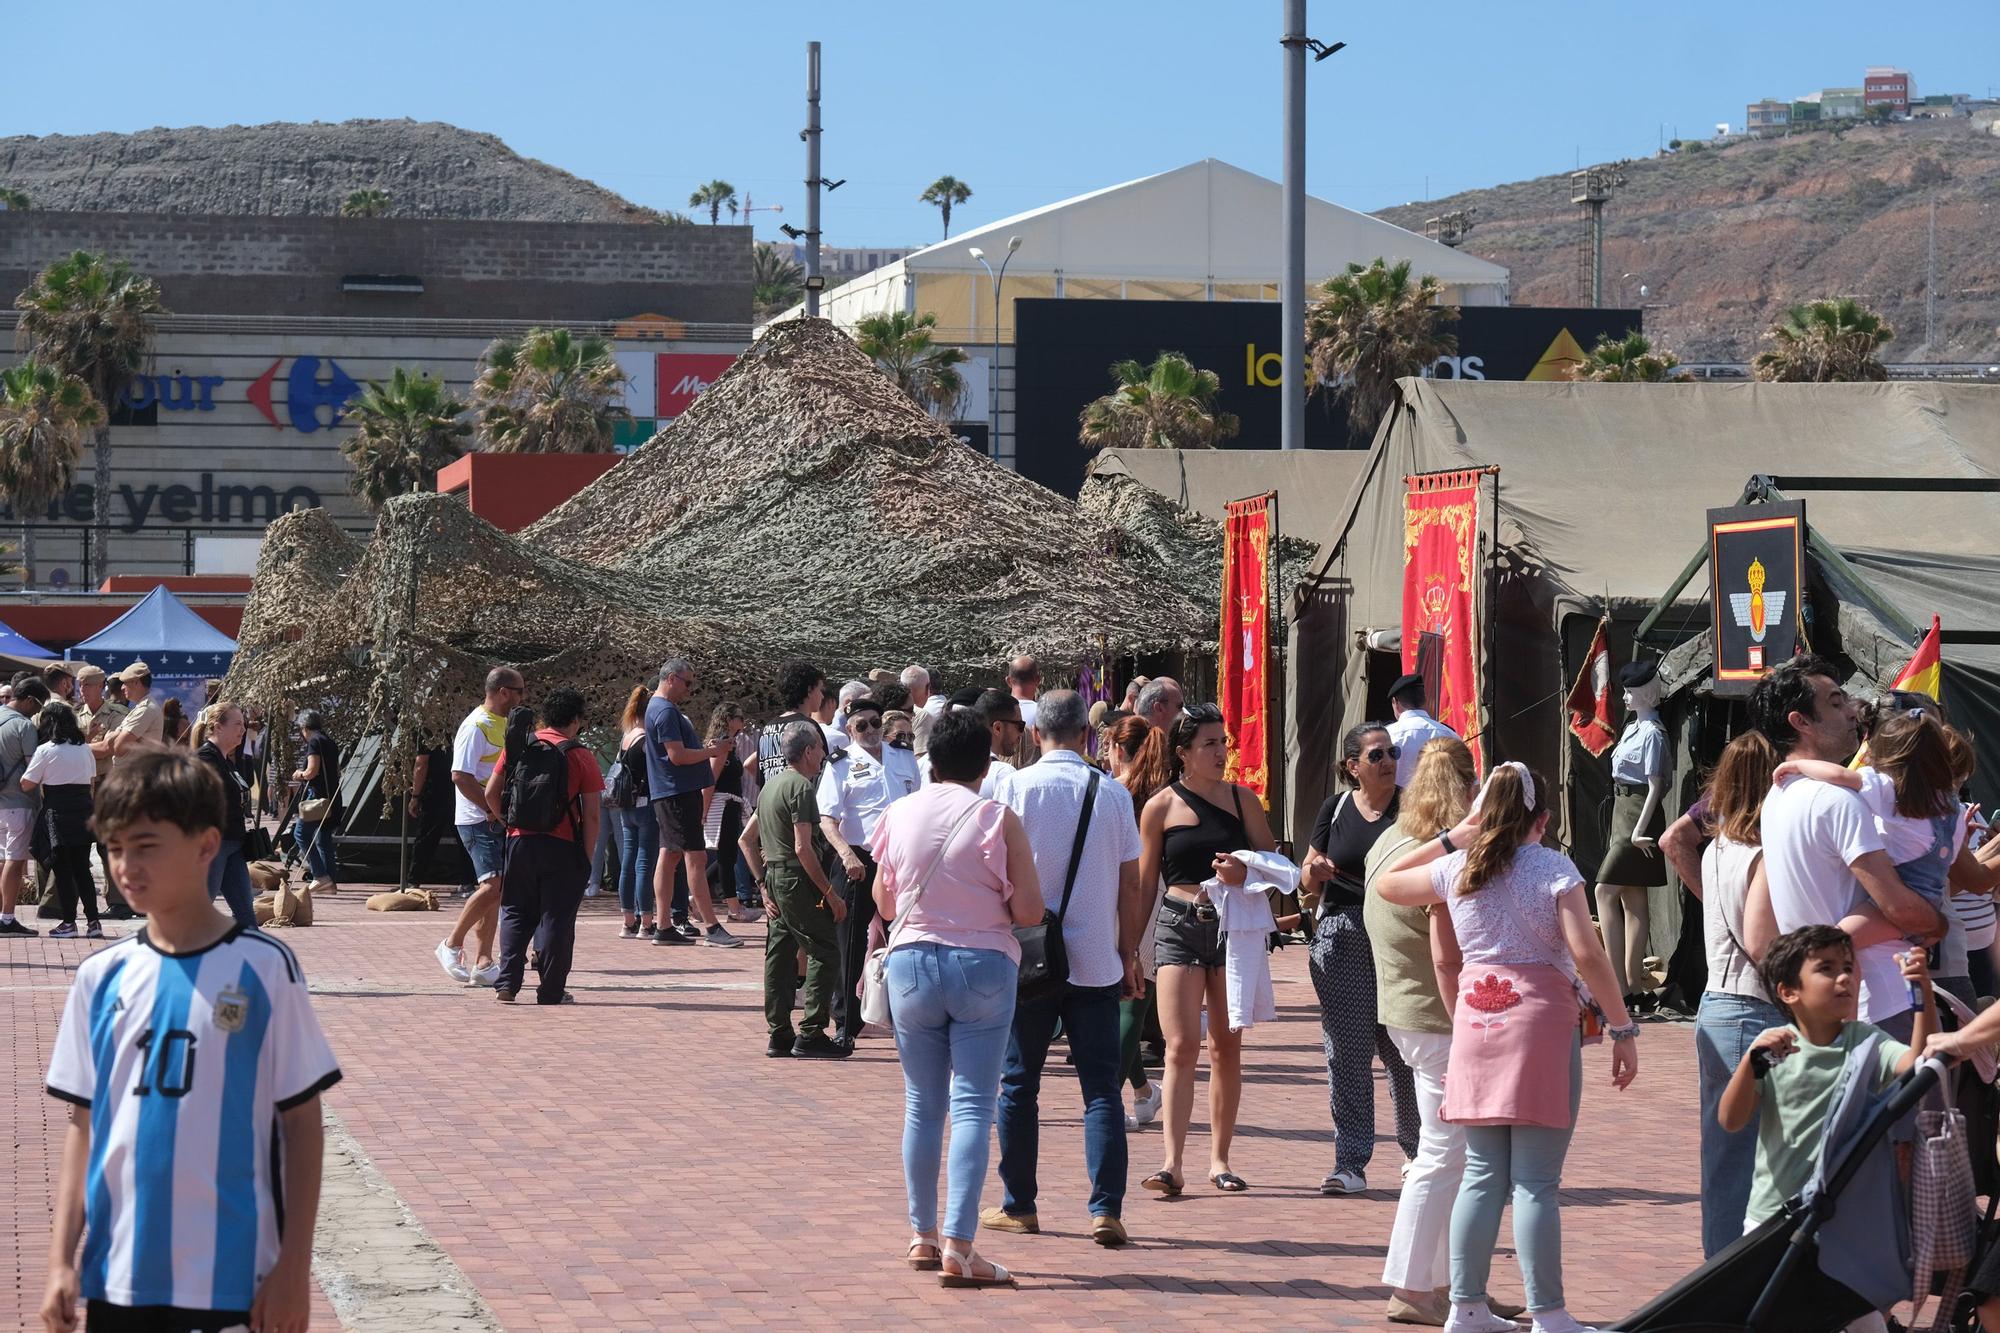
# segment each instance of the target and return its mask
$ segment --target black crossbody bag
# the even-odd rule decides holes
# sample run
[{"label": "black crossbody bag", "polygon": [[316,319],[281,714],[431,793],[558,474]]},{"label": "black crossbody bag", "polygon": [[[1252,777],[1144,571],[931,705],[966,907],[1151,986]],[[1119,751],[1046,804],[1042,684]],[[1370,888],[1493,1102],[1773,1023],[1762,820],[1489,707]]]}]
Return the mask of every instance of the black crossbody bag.
[{"label": "black crossbody bag", "polygon": [[1035,925],[1014,927],[1014,932],[1021,954],[1018,977],[1017,1004],[1041,1001],[1059,993],[1068,982],[1069,970],[1062,929],[1089,829],[1101,773],[1093,770],[1090,777],[1070,858],[1059,908],[1054,913],[1045,909],[1043,920]]}]

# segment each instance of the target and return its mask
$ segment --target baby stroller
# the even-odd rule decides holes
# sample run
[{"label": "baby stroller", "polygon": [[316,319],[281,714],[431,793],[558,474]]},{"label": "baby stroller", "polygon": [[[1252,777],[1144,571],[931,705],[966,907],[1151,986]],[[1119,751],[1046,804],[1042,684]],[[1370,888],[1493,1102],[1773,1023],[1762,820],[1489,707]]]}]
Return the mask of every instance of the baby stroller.
[{"label": "baby stroller", "polygon": [[1773,1216],[1629,1317],[1611,1327],[1624,1333],[1835,1333],[1856,1319],[1909,1296],[1909,1238],[1888,1135],[1938,1085],[1946,1069],[1940,1061],[1925,1058],[1880,1098],[1870,1098],[1858,1088],[1841,1098],[1829,1122],[1820,1166],[1811,1185]]}]

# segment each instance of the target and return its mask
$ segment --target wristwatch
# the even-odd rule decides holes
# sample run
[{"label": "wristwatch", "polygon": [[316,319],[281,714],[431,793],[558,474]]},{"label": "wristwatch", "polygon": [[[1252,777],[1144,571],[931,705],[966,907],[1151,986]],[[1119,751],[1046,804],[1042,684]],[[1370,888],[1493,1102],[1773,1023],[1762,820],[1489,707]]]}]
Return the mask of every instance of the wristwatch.
[{"label": "wristwatch", "polygon": [[1459,850],[1450,839],[1449,830],[1442,830],[1437,836],[1437,841],[1447,855]]}]

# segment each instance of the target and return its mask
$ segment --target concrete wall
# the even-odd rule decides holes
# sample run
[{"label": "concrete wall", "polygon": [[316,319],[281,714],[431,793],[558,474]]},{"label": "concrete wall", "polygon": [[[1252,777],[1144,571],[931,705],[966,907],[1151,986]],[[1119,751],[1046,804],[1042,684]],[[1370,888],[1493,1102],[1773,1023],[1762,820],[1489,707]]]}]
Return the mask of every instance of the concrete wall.
[{"label": "concrete wall", "polygon": [[[230,217],[38,211],[0,211],[0,296],[10,299],[50,262],[80,248],[122,257],[159,283],[166,307],[178,314],[207,314],[606,321],[652,312],[695,323],[747,324],[751,317],[751,228],[746,226],[501,222],[406,218]],[[414,275],[424,282],[422,294],[350,293],[341,289],[347,275]]]}]

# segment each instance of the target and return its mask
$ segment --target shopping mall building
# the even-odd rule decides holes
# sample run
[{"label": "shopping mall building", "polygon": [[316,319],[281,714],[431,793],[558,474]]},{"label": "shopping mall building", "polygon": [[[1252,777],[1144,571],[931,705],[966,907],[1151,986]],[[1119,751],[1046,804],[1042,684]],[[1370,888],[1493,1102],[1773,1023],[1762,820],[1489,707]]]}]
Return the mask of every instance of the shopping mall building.
[{"label": "shopping mall building", "polygon": [[[81,248],[122,258],[158,284],[170,316],[158,320],[154,363],[121,394],[111,429],[114,451],[109,572],[128,576],[250,572],[265,523],[294,507],[324,506],[343,526],[365,533],[373,520],[351,491],[338,410],[369,380],[386,380],[395,367],[429,371],[464,399],[490,342],[542,323],[610,336],[629,378],[624,401],[633,419],[619,438],[629,448],[679,412],[748,345],[751,298],[751,240],[749,227],[388,218],[248,217],[0,211],[0,364],[14,358],[12,297],[49,263]],[[94,496],[92,460],[86,455],[75,487],[52,506],[38,530],[38,575],[42,586],[74,585],[83,578]]]}]

